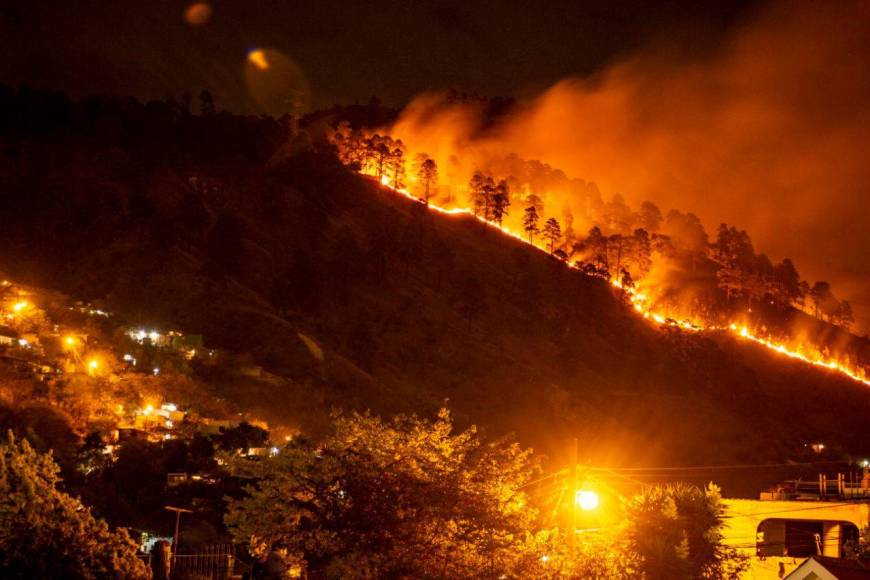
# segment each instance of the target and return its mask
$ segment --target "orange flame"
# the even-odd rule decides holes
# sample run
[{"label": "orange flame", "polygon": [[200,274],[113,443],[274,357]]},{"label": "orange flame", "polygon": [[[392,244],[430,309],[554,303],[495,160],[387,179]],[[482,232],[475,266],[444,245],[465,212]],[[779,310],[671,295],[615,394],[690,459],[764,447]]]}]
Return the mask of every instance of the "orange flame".
[{"label": "orange flame", "polygon": [[[742,339],[751,341],[781,355],[813,365],[837,372],[851,379],[869,386],[870,382],[863,368],[825,356],[817,350],[808,353],[803,345],[791,346],[776,341],[771,337],[757,335],[744,324],[732,323],[726,327],[703,325],[687,319],[673,319],[653,310],[647,295],[632,287],[627,288],[617,279],[611,279],[611,285],[625,292],[634,310],[644,318],[660,326],[669,326],[692,332],[717,331],[726,331]],[[549,254],[546,248],[530,242],[527,237],[476,215],[469,208],[446,208],[430,203],[428,208],[439,213],[450,215],[469,215],[487,226],[495,229],[543,252]],[[394,187],[389,177],[385,175],[380,178],[380,183],[391,190],[417,202],[424,203],[407,189]],[[575,265],[566,263],[566,267],[577,269]]]}]

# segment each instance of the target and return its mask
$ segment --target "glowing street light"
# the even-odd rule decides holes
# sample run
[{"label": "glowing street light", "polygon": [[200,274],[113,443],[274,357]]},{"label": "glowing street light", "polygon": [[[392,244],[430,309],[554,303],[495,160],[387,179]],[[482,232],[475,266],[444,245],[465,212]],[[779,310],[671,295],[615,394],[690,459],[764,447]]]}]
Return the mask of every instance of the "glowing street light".
[{"label": "glowing street light", "polygon": [[88,373],[92,375],[96,374],[100,366],[100,363],[96,358],[88,360],[87,365]]},{"label": "glowing street light", "polygon": [[599,505],[600,500],[598,495],[596,492],[589,490],[577,490],[575,494],[575,505],[585,511],[590,511],[596,509]]}]

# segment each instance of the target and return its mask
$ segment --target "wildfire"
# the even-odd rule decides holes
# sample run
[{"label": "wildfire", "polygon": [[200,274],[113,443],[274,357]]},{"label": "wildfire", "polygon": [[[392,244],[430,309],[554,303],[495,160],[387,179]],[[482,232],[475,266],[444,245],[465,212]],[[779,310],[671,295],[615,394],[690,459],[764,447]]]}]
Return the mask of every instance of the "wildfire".
[{"label": "wildfire", "polygon": [[[842,374],[858,382],[870,386],[870,382],[863,368],[825,356],[819,351],[808,353],[802,345],[796,347],[778,342],[771,337],[759,336],[744,324],[732,323],[726,327],[703,325],[687,319],[675,319],[654,311],[646,294],[633,287],[626,287],[616,278],[610,280],[611,285],[625,292],[634,310],[645,319],[659,326],[669,326],[692,332],[717,331],[727,331],[739,338],[751,341],[781,355]],[[450,215],[467,215],[481,222],[488,227],[500,230],[503,234],[508,235],[538,250],[549,254],[547,249],[531,242],[524,236],[503,226],[487,220],[475,214],[469,208],[446,208],[430,203],[428,208],[439,213]],[[381,184],[393,191],[417,202],[423,201],[406,189],[395,187],[388,175],[383,175],[380,179]],[[566,263],[567,267],[577,269],[575,265]]]}]

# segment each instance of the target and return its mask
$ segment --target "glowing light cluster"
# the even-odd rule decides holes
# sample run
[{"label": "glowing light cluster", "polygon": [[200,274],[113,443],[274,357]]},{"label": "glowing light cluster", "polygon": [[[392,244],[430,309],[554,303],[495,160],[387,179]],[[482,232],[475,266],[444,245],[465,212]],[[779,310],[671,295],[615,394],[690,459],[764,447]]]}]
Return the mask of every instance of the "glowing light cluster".
[{"label": "glowing light cluster", "polygon": [[[632,287],[626,287],[617,279],[611,279],[611,285],[625,292],[634,310],[645,319],[659,326],[668,326],[691,332],[714,331],[724,331],[729,332],[742,339],[748,340],[781,355],[839,373],[851,379],[869,386],[870,382],[864,369],[858,366],[826,356],[817,350],[810,352],[802,345],[792,346],[776,341],[772,336],[760,336],[743,324],[733,323],[725,327],[703,325],[687,319],[674,319],[655,311],[646,294]],[[505,227],[484,219],[466,208],[444,208],[430,202],[427,207],[436,212],[449,215],[467,215],[522,242],[548,254],[547,249],[530,242],[528,238]],[[419,203],[424,203],[407,189],[394,187],[390,178],[385,175],[380,178],[381,184],[393,191]],[[568,268],[577,269],[576,265],[565,263]]]}]

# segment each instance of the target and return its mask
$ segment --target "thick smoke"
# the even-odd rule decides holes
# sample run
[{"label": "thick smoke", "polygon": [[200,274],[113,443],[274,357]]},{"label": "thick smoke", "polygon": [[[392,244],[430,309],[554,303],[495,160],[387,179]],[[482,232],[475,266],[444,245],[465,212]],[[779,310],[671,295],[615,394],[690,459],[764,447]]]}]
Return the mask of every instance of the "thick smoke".
[{"label": "thick smoke", "polygon": [[[870,327],[870,147],[870,2],[783,3],[770,6],[735,31],[714,55],[674,58],[675,52],[656,45],[590,78],[563,80],[493,128],[483,129],[473,107],[446,104],[436,96],[424,95],[410,105],[392,131],[415,152],[425,151],[434,156],[442,169],[442,182],[459,184],[475,169],[491,167],[510,154],[543,162],[572,176],[594,182],[606,198],[619,192],[635,208],[646,198],[666,209],[675,208],[699,214],[711,235],[720,221],[748,229],[759,249],[774,258],[793,257],[805,279],[831,281],[838,296],[852,302],[862,331]],[[572,196],[585,187],[583,204],[589,203],[589,184],[575,184],[537,193],[546,196],[547,213],[556,216],[568,209],[577,217],[584,210]]]}]

